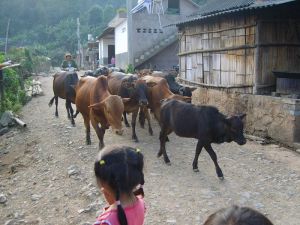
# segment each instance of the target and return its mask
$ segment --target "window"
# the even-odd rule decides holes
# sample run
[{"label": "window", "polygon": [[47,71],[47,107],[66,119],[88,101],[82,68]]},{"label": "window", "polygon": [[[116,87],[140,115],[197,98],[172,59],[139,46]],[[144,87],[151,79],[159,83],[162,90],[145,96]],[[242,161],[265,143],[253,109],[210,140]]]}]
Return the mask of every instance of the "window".
[{"label": "window", "polygon": [[168,0],[168,8],[167,12],[171,14],[179,14],[180,12],[180,0]]}]

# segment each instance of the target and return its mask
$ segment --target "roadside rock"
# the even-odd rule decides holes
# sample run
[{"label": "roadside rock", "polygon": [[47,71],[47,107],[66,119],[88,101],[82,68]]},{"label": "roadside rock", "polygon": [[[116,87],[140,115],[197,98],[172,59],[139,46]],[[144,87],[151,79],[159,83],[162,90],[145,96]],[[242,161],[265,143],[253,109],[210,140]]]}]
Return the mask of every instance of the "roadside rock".
[{"label": "roadside rock", "polygon": [[3,204],[7,202],[7,198],[2,192],[0,195],[0,204]]}]

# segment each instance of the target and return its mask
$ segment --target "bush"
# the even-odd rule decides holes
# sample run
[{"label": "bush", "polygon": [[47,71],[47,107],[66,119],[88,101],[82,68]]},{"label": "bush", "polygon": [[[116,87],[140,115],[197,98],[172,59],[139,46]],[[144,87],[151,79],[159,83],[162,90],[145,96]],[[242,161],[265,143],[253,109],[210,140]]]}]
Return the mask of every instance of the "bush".
[{"label": "bush", "polygon": [[[26,94],[24,90],[22,89],[21,84],[21,80],[19,74],[13,69],[4,69],[3,72],[3,80],[4,96],[1,96],[0,113],[1,115],[4,111],[9,110],[15,112],[19,111],[23,105],[27,102]],[[0,63],[4,61],[4,55],[0,53]]]},{"label": "bush", "polygon": [[127,65],[126,70],[125,69],[126,73],[134,73],[134,71],[135,73],[134,68],[132,64],[128,64],[130,65]]}]

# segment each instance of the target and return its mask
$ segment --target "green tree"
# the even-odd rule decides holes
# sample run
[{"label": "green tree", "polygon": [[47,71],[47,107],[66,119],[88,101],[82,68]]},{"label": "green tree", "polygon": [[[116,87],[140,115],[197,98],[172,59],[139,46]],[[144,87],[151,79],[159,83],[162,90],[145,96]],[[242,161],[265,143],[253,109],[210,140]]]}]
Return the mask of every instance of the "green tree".
[{"label": "green tree", "polygon": [[91,26],[95,26],[100,25],[103,21],[103,12],[101,7],[97,5],[95,5],[89,10],[89,14],[88,25]]}]

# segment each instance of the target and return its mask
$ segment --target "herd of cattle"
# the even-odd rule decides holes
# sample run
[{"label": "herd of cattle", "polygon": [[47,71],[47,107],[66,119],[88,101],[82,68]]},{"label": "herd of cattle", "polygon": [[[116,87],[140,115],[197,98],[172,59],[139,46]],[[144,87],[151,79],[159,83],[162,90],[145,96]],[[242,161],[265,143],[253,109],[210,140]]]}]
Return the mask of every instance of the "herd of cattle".
[{"label": "herd of cattle", "polygon": [[[100,150],[104,147],[104,133],[110,126],[115,133],[120,135],[123,133],[122,126],[122,119],[127,127],[129,127],[126,114],[132,113],[131,128],[132,126],[132,139],[137,142],[139,141],[135,130],[138,113],[142,127],[146,118],[148,122],[149,135],[153,135],[150,119],[149,109],[153,113],[155,118],[159,123],[161,129],[159,137],[160,143],[160,147],[157,157],[163,155],[165,163],[169,164],[170,162],[166,152],[165,144],[168,139],[168,135],[172,132],[181,137],[195,138],[198,139],[193,165],[193,170],[198,172],[198,158],[203,146],[208,153],[215,164],[216,172],[219,178],[223,180],[223,174],[218,164],[216,155],[210,143],[221,143],[234,141],[240,145],[246,144],[246,140],[243,134],[243,119],[246,115],[236,115],[228,118],[219,112],[217,108],[210,106],[198,106],[191,104],[192,88],[182,86],[176,82],[174,74],[156,71],[144,70],[137,74],[128,74],[118,71],[110,71],[105,66],[92,73],[87,74],[79,79],[77,74],[73,72],[59,72],[54,75],[53,86],[54,96],[49,103],[50,107],[55,100],[56,108],[55,115],[58,116],[57,106],[58,104],[58,97],[66,99],[66,106],[68,117],[75,126],[74,118],[80,113],[82,114],[86,130],[86,144],[91,144],[90,133],[90,125],[91,123],[98,137]],[[76,111],[75,115],[71,103],[76,104]]]}]

